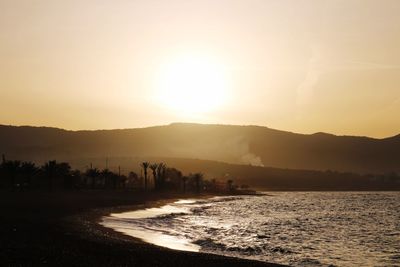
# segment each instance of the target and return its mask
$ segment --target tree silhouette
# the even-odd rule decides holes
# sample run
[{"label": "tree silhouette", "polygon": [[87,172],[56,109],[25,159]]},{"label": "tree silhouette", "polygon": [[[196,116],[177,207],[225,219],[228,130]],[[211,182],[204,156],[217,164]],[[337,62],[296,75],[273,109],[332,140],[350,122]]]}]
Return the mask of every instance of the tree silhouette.
[{"label": "tree silhouette", "polygon": [[157,163],[154,163],[149,166],[149,167],[152,171],[153,176],[154,180],[154,188],[157,190],[159,186],[158,183],[157,171],[158,165]]},{"label": "tree silhouette", "polygon": [[144,177],[144,181],[145,191],[147,191],[148,184],[147,177],[147,171],[150,164],[149,162],[142,162],[141,165],[142,169],[143,167]]},{"label": "tree silhouette", "polygon": [[86,176],[91,178],[91,188],[94,189],[95,189],[97,179],[100,175],[100,171],[96,168],[91,168],[87,170],[85,174]]},{"label": "tree silhouette", "polygon": [[184,193],[186,193],[186,184],[188,180],[188,177],[186,176],[182,176],[183,190]]},{"label": "tree silhouette", "polygon": [[55,180],[56,178],[63,179],[65,185],[66,180],[69,179],[70,172],[71,168],[69,164],[65,162],[59,163],[56,162],[56,160],[52,160],[47,162],[42,166],[42,169],[48,182],[48,189],[51,190],[53,189]]},{"label": "tree silhouette", "polygon": [[70,175],[68,180],[66,181],[65,182],[64,187],[68,189],[79,189],[82,183],[82,175],[80,171],[78,170],[73,170]]},{"label": "tree silhouette", "polygon": [[108,188],[112,188],[113,186],[112,175],[113,173],[106,168],[101,171],[100,176],[102,180],[103,187]]},{"label": "tree silhouette", "polygon": [[165,189],[166,171],[166,164],[162,163],[159,163],[157,167],[157,172],[158,180],[157,178],[158,184],[158,189]]},{"label": "tree silhouette", "polygon": [[6,184],[13,190],[15,189],[17,176],[19,171],[20,171],[21,161],[15,160],[5,160],[5,158],[3,158],[3,160],[2,167],[5,174],[6,180]]},{"label": "tree silhouette", "polygon": [[203,174],[201,173],[196,173],[192,175],[194,176],[193,177],[195,182],[196,189],[196,193],[200,193],[200,188],[201,182],[203,178]]},{"label": "tree silhouette", "polygon": [[68,164],[70,163],[62,162],[56,164],[56,179],[59,179],[59,182],[63,181],[62,182],[63,187],[67,187],[66,186],[72,178],[71,175],[71,166]]},{"label": "tree silhouette", "polygon": [[181,190],[182,188],[182,172],[175,168],[171,168],[165,167],[165,168],[162,172],[163,189]]},{"label": "tree silhouette", "polygon": [[28,188],[32,188],[33,184],[32,183],[32,178],[36,175],[37,175],[39,169],[36,167],[34,163],[30,162],[22,162],[21,167],[21,174],[24,178],[27,186]]},{"label": "tree silhouette", "polygon": [[141,186],[141,182],[138,176],[135,172],[131,171],[128,176],[126,182],[128,186],[135,187],[139,187]]},{"label": "tree silhouette", "polygon": [[42,167],[42,169],[44,173],[47,180],[49,190],[52,190],[54,177],[56,173],[56,166],[57,164],[55,160],[53,160],[45,163]]},{"label": "tree silhouette", "polygon": [[[129,178],[121,174],[119,169],[118,173],[105,169],[101,171],[96,168],[89,167],[83,175],[79,170],[71,170],[69,163],[63,162],[59,163],[55,160],[48,161],[40,167],[35,166],[33,162],[22,162],[17,160],[9,161],[3,155],[3,159],[0,163],[0,187],[14,189],[18,188],[29,189],[36,188],[61,189],[76,190],[83,186],[87,188],[91,186],[92,189],[111,189],[124,188],[126,184],[132,188],[139,187],[143,185],[137,174],[133,172],[129,172]],[[149,187],[148,170],[151,169],[154,180],[154,190],[162,190],[181,191],[183,188],[183,193],[189,191],[198,193],[210,191],[211,192],[226,191],[222,187],[218,188],[216,179],[209,180],[205,180],[203,173],[191,173],[187,176],[183,176],[181,171],[172,167],[166,167],[166,163],[155,163],[143,162],[139,165],[143,168],[145,177],[145,190],[147,191]],[[227,191],[232,191],[238,187],[233,184],[233,180],[226,180]],[[392,183],[397,183],[398,179],[397,175],[391,174]],[[35,179],[36,177],[41,179]]]},{"label": "tree silhouette", "polygon": [[108,169],[104,169],[101,173],[101,177],[103,178],[104,183],[104,187],[110,189],[116,189],[117,187],[118,182],[120,178],[119,175],[113,172]]},{"label": "tree silhouette", "polygon": [[56,164],[56,170],[57,176],[61,178],[65,178],[65,177],[70,175],[71,165],[70,167],[69,163],[63,162]]},{"label": "tree silhouette", "polygon": [[217,181],[214,177],[211,181],[211,189],[212,191],[216,191],[217,189]]}]

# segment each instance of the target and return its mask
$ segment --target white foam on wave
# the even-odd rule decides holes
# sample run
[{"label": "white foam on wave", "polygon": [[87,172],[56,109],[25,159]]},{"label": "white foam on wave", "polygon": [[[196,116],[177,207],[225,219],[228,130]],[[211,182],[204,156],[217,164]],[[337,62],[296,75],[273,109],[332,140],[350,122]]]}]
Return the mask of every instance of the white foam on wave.
[{"label": "white foam on wave", "polygon": [[169,214],[184,213],[188,213],[189,211],[188,209],[184,207],[179,207],[170,205],[166,205],[159,208],[150,208],[146,209],[127,212],[119,213],[114,213],[110,214],[110,216],[115,218],[132,219],[137,219],[152,218],[157,217],[163,215]]},{"label": "white foam on wave", "polygon": [[399,262],[399,237],[398,210],[400,210],[400,194],[395,192],[275,192],[267,195],[256,196],[226,197],[215,197],[207,199],[181,200],[162,207],[111,215],[103,218],[103,224],[125,234],[139,238],[149,243],[178,250],[195,251],[286,264],[293,266],[327,266],[331,265],[344,266],[397,266]]},{"label": "white foam on wave", "polygon": [[[153,218],[165,215],[186,213],[190,212],[188,208],[170,205],[166,205],[159,208],[151,208],[127,212],[117,213],[113,213],[108,216],[103,218],[101,225],[111,228],[118,232],[134,237],[138,238],[144,241],[155,245],[177,250],[197,252],[200,250],[200,246],[189,242],[189,240],[166,234],[159,231],[144,228],[139,225],[129,223],[135,220]],[[195,200],[179,200],[173,204],[190,204],[195,203]]]}]

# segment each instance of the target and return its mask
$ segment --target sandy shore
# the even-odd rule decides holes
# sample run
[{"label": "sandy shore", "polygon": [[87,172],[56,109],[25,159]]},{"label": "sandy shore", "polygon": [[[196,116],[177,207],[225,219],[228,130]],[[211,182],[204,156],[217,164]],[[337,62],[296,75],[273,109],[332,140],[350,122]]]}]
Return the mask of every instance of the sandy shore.
[{"label": "sandy shore", "polygon": [[135,238],[124,235],[102,226],[98,223],[101,218],[113,212],[119,212],[161,206],[169,202],[184,198],[195,197],[190,195],[166,194],[144,194],[128,192],[82,192],[78,193],[18,193],[2,194],[0,206],[2,213],[0,217],[1,226],[0,231],[0,261],[2,266],[35,266],[39,265],[58,266],[279,266],[279,265],[209,254],[178,251],[152,245]]}]

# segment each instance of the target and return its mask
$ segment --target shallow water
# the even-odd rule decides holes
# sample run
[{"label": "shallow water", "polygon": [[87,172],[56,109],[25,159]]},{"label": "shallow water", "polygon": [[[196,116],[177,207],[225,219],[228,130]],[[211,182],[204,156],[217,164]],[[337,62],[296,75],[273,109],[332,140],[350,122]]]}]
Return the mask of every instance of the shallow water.
[{"label": "shallow water", "polygon": [[198,251],[298,266],[400,266],[400,192],[276,192],[263,196],[217,197],[205,200],[184,200],[159,208],[115,214],[103,218],[102,224],[129,235],[137,237],[154,244],[180,250]]}]

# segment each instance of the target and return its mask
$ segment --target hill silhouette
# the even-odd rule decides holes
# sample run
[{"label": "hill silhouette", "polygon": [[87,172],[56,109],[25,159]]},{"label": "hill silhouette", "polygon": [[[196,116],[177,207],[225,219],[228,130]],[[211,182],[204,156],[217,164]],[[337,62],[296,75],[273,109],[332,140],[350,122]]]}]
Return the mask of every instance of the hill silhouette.
[{"label": "hill silhouette", "polygon": [[389,138],[379,139],[365,137],[345,136],[338,136],[322,133],[308,135],[282,131],[258,126],[211,125],[184,123],[175,123],[169,125],[144,128],[109,130],[81,131],[70,131],[56,128],[21,126],[0,126],[0,153],[4,153],[10,158],[38,161],[52,159],[72,160],[85,158],[152,157],[198,159],[224,162],[226,163],[291,169],[328,170],[347,172],[370,173],[378,173],[400,171],[400,135]]}]

